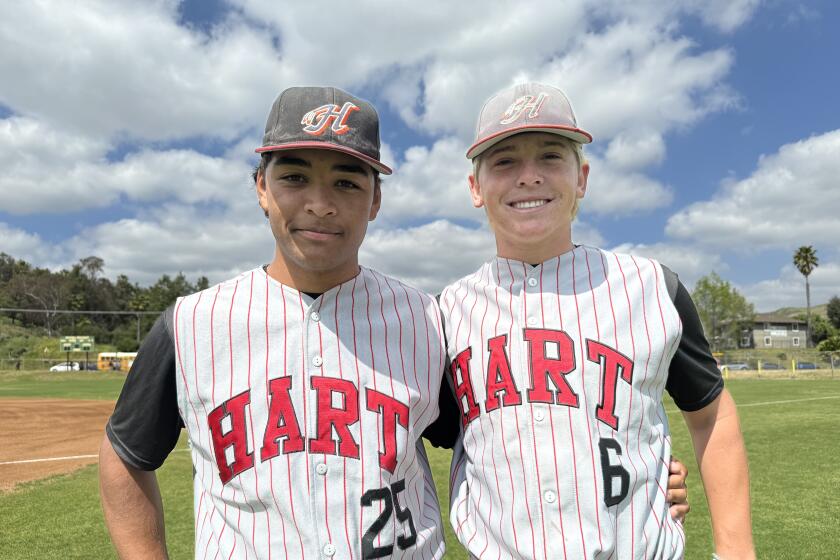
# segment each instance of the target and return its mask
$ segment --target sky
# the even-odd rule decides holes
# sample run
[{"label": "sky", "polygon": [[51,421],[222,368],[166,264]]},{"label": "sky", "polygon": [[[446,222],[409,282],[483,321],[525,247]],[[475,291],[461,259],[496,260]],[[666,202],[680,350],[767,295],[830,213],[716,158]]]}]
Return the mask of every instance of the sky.
[{"label": "sky", "polygon": [[439,1],[274,2],[258,0],[89,0],[82,2],[0,0],[4,14],[0,21],[0,251],[42,267],[61,269],[91,254],[104,259],[106,276],[124,274],[142,286],[182,271],[190,280],[205,274],[213,283],[272,260],[274,243],[250,178],[270,105],[281,90],[294,85],[334,85],[373,102],[381,117],[384,161],[396,170],[383,184],[383,206],[361,249],[360,262],[434,293],[494,255],[495,246],[482,209],[472,207],[466,186],[471,167],[465,156],[483,100],[517,81],[535,80],[558,86],[569,95],[581,126],[595,136],[586,153],[591,166],[588,190],[572,232],[575,242],[656,258],[677,272],[690,290],[699,278],[713,271],[730,282],[760,311],[805,304],[804,279],[791,262],[797,246],[813,245],[820,260],[810,279],[813,305],[840,293],[840,75],[838,71],[840,3],[829,0],[695,0]]}]

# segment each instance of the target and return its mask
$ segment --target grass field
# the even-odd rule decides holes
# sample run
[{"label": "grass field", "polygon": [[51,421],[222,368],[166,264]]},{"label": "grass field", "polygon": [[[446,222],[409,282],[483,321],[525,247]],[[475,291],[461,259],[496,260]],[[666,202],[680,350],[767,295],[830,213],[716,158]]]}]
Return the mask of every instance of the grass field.
[{"label": "grass field", "polygon": [[[835,558],[840,541],[840,505],[836,490],[840,485],[840,467],[837,462],[840,439],[840,380],[730,380],[727,385],[738,403],[751,464],[754,529],[759,558],[780,559]],[[99,509],[95,465],[74,473],[20,486],[12,493],[0,494],[0,513],[5,524],[0,534],[0,550],[4,559],[114,558]],[[123,378],[118,374],[80,373],[60,374],[0,372],[0,398],[41,396],[94,399],[115,399]],[[165,502],[167,539],[172,559],[192,557],[192,530],[191,464],[182,444],[158,472]],[[672,405],[669,409],[676,455],[684,459],[692,471],[689,482],[692,511],[687,521],[688,558],[710,559],[712,548],[708,512],[684,424]],[[448,454],[431,448],[430,456],[445,515],[447,511]],[[448,535],[449,558],[466,558],[449,531]]]}]

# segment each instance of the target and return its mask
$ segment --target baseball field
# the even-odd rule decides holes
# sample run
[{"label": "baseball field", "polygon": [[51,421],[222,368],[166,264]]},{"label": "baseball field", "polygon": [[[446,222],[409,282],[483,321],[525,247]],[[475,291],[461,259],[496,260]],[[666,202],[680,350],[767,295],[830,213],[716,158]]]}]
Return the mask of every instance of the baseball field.
[{"label": "baseball field", "polygon": [[[2,412],[2,438],[0,446],[0,550],[4,559],[114,558],[98,502],[96,455],[103,428],[124,378],[121,374],[93,372],[60,373],[0,371],[0,405]],[[831,379],[827,371],[822,379],[730,379],[727,384],[738,404],[750,459],[754,529],[759,558],[779,559],[836,558],[840,547],[840,502],[836,497],[840,482],[840,379]],[[172,559],[186,559],[192,556],[191,464],[183,441],[158,472],[165,503],[166,533]],[[712,549],[709,517],[687,433],[676,409],[669,405],[675,451],[690,467],[689,485],[692,510],[686,523],[689,559],[710,558]],[[444,511],[448,514],[448,454],[431,448],[430,456]],[[448,558],[467,558],[448,531]]]}]

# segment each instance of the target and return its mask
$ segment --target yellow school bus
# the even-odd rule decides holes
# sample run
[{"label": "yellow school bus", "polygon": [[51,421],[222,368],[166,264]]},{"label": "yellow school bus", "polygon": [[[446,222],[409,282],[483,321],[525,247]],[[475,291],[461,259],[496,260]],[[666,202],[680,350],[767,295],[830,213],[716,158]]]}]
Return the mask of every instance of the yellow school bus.
[{"label": "yellow school bus", "polygon": [[136,352],[101,352],[98,354],[97,367],[98,370],[111,370],[128,372],[135,359],[137,354]]}]

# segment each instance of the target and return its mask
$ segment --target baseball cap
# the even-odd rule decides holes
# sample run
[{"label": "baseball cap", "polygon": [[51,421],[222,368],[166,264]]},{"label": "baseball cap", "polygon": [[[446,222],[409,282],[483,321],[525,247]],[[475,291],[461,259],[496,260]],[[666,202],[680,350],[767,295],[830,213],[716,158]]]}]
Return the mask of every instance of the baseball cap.
[{"label": "baseball cap", "polygon": [[592,138],[591,134],[579,128],[570,101],[559,88],[534,82],[513,85],[497,93],[487,100],[481,110],[477,124],[475,141],[466,154],[467,159],[473,159],[494,145],[509,137],[521,132],[533,131],[551,133],[566,137],[580,144],[590,143]]},{"label": "baseball cap", "polygon": [[273,104],[266,123],[262,146],[256,149],[257,153],[296,149],[325,149],[345,153],[364,161],[382,174],[390,175],[393,171],[380,161],[379,117],[372,104],[335,87],[291,87],[282,91]]}]

